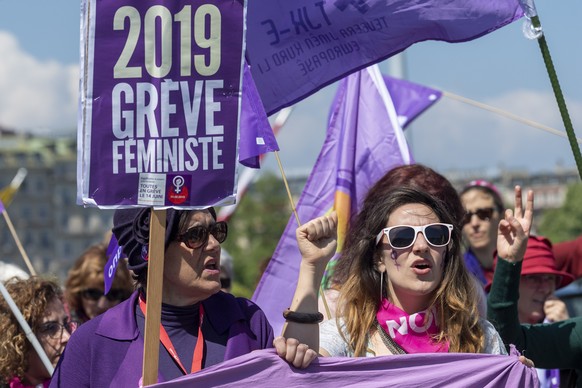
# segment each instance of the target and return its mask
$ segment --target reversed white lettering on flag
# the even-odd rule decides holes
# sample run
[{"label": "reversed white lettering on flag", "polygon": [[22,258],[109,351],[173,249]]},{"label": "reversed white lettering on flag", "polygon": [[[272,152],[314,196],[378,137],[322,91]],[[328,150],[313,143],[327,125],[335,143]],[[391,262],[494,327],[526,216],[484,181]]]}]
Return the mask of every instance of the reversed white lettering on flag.
[{"label": "reversed white lettering on flag", "polygon": [[257,137],[256,140],[256,144],[259,145],[265,145],[265,141],[263,137]]},{"label": "reversed white lettering on flag", "polygon": [[140,174],[138,193],[138,205],[159,206],[163,206],[165,202],[166,192],[165,194],[166,180],[166,175],[162,174]]}]

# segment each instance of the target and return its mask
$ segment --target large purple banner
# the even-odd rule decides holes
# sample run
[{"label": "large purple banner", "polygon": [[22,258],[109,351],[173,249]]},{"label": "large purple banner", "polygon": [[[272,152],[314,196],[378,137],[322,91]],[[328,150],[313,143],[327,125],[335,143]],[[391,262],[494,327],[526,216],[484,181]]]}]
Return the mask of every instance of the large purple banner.
[{"label": "large purple banner", "polygon": [[358,387],[374,388],[397,387],[487,387],[491,388],[508,387],[538,388],[540,385],[534,368],[527,367],[518,360],[518,353],[512,345],[510,355],[473,354],[467,353],[432,353],[397,355],[373,357],[321,357],[312,362],[307,369],[296,369],[277,356],[273,349],[256,351],[210,367],[196,373],[151,386],[158,388],[221,387],[288,388],[292,387],[345,388]]},{"label": "large purple banner", "polygon": [[244,46],[244,2],[221,0],[188,1],[184,0],[84,0],[82,12],[82,65],[79,131],[78,203],[105,208],[139,206],[170,207],[183,208],[230,204],[234,202],[236,191],[236,164]]},{"label": "large purple banner", "polygon": [[414,43],[430,40],[439,40],[449,42],[461,42],[475,39],[504,26],[524,15],[518,0],[306,0],[250,0],[248,8],[247,58],[258,90],[268,115],[284,107],[289,106],[346,75],[380,61],[402,51]]}]

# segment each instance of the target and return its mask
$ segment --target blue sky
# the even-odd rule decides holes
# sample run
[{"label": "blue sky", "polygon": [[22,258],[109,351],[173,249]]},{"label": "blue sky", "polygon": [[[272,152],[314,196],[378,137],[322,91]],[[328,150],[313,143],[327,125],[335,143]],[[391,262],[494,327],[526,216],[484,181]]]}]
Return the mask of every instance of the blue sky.
[{"label": "blue sky", "polygon": [[[68,0],[0,0],[0,126],[18,130],[74,134],[76,127],[78,88],[80,2]],[[458,44],[424,42],[413,46],[404,53],[405,72],[409,80],[497,107],[559,130],[564,129],[537,42],[526,39],[521,32],[522,20],[476,40]],[[575,167],[574,157],[566,139],[444,97],[432,108],[421,116],[407,131],[415,159],[442,172],[467,169],[489,173],[501,168],[524,169],[531,172],[553,170],[557,165]],[[582,51],[579,44],[582,34],[577,27],[579,17],[582,13],[582,3],[578,0],[542,1],[536,4],[577,136],[582,138],[582,130],[576,128],[582,125]],[[279,136],[280,157],[286,172],[308,171],[314,163],[325,136],[325,123],[335,86],[331,85],[297,105]],[[264,163],[267,170],[277,170],[275,157],[269,156]],[[388,72],[388,64],[382,63],[382,71]]]}]

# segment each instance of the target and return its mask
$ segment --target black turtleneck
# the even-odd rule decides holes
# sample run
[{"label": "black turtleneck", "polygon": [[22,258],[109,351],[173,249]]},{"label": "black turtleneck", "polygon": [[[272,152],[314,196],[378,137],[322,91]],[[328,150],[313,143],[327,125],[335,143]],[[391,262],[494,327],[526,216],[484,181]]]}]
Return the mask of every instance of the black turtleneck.
[{"label": "black turtleneck", "polygon": [[[198,336],[199,314],[199,302],[195,305],[180,307],[162,304],[161,311],[161,322],[179,356],[181,362],[189,373],[191,368],[194,350]],[[205,342],[203,368],[223,362],[224,358],[228,333],[218,334],[207,319],[205,317],[202,328]],[[167,381],[184,375],[163,345],[160,342],[159,359],[159,372]],[[137,325],[141,333],[145,333],[145,318],[139,306],[136,310]]]}]

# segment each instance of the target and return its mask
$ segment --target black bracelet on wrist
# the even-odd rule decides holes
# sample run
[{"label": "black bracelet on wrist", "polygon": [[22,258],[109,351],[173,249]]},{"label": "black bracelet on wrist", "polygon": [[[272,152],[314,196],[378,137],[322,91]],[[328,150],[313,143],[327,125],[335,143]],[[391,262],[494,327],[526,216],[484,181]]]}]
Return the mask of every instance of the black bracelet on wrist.
[{"label": "black bracelet on wrist", "polygon": [[283,311],[283,316],[286,321],[297,323],[304,323],[308,324],[313,323],[318,323],[322,322],[324,318],[322,313],[319,312],[315,313],[303,313],[292,311],[289,308]]}]

